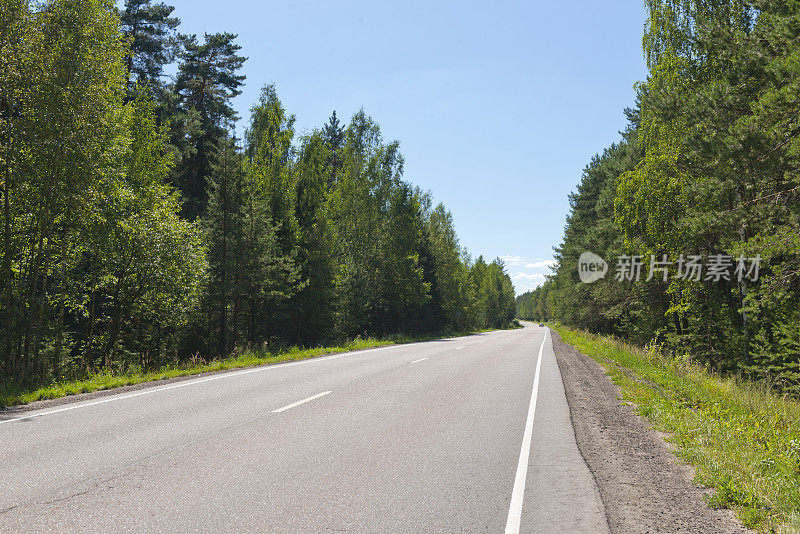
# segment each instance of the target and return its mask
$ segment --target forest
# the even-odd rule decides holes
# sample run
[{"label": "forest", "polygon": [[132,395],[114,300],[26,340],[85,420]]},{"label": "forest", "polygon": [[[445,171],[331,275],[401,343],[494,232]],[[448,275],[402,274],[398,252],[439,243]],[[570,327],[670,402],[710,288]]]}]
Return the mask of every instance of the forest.
[{"label": "forest", "polygon": [[[518,314],[524,318],[556,321],[597,333],[611,334],[694,360],[716,371],[740,374],[764,381],[787,393],[800,392],[800,2],[780,0],[645,0],[648,15],[642,46],[650,74],[636,86],[636,103],[626,111],[628,125],[619,140],[590,161],[573,195],[562,243],[556,249],[556,266],[544,285],[517,298]],[[737,268],[737,258],[760,258],[759,276],[739,277],[732,268],[728,279],[703,275],[699,280],[679,276],[681,254],[709,258],[727,256]],[[579,256],[589,250],[609,262],[611,274],[591,285],[579,282]],[[618,281],[614,275],[616,257],[640,255],[646,267],[640,279]],[[650,259],[671,258],[668,276],[648,274]]]},{"label": "forest", "polygon": [[84,377],[102,370],[121,373],[226,356],[239,349],[286,345],[311,346],[358,337],[464,331],[506,326],[515,316],[515,292],[501,260],[474,259],[460,246],[450,211],[404,178],[404,159],[398,142],[385,140],[378,124],[361,110],[343,124],[334,111],[326,123],[308,134],[295,131],[295,116],[285,109],[273,84],[265,85],[251,108],[243,138],[236,137],[238,117],[232,103],[245,82],[243,52],[232,33],[183,34],[173,7],[150,0],[128,0],[119,5],[112,0],[0,0],[0,178],[2,185],[0,289],[0,382],[28,387]]}]

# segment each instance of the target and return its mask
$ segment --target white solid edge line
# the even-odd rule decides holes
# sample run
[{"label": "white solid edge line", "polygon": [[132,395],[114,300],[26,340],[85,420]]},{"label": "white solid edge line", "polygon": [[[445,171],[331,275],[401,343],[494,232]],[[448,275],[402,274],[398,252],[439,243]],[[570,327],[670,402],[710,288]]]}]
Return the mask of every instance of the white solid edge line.
[{"label": "white solid edge line", "polygon": [[217,374],[209,377],[197,379],[189,379],[173,385],[149,388],[139,392],[125,395],[115,395],[96,401],[85,403],[81,403],[45,412],[22,415],[14,418],[0,421],[0,425],[8,423],[36,418],[54,414],[136,397],[204,383],[225,378],[229,378],[254,373],[285,368],[299,365],[308,364],[336,359],[356,354],[362,354],[390,349],[407,345],[399,344],[358,351],[352,351],[319,358],[312,358],[300,361],[269,365],[248,369],[241,371]]},{"label": "white solid edge line", "polygon": [[412,364],[419,363],[423,361],[428,360],[427,356],[414,361],[410,362]]},{"label": "white solid edge line", "polygon": [[320,393],[304,399],[283,407],[272,411],[272,413],[281,413],[301,405],[322,397],[331,393],[331,391],[326,391],[321,393]]},{"label": "white solid edge line", "polygon": [[526,424],[515,479],[507,521],[505,530],[505,534],[518,534],[520,530],[522,510],[531,445],[533,427],[543,352],[549,328],[545,333],[539,352]]}]

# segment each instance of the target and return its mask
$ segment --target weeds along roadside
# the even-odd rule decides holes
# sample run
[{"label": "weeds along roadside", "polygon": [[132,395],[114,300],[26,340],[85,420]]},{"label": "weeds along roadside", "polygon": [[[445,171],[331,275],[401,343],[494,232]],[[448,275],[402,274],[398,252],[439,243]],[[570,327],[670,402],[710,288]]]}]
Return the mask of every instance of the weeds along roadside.
[{"label": "weeds along roadside", "polygon": [[800,402],[778,394],[762,384],[748,382],[736,377],[719,376],[693,364],[688,358],[672,358],[658,352],[633,346],[619,340],[576,331],[556,324],[555,329],[564,341],[599,363],[621,390],[623,400],[634,404],[639,414],[654,424],[654,428],[666,433],[678,458],[695,467],[695,482],[714,489],[707,503],[713,507],[734,509],[744,525],[765,532],[800,532]]}]

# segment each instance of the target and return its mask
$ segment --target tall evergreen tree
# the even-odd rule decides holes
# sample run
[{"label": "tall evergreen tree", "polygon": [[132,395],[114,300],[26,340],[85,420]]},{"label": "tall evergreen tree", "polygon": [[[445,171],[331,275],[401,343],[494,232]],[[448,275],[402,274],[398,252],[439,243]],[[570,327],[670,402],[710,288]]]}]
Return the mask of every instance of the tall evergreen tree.
[{"label": "tall evergreen tree", "polygon": [[342,165],[341,158],[341,152],[344,139],[344,128],[340,123],[334,110],[327,123],[323,127],[322,134],[325,142],[329,150],[327,165],[329,170],[329,183],[335,184]]},{"label": "tall evergreen tree", "polygon": [[128,38],[130,48],[126,58],[126,65],[128,73],[128,94],[130,99],[135,96],[135,84],[148,86],[155,95],[165,92],[162,80],[164,66],[175,59],[178,48],[176,30],[181,21],[172,15],[175,8],[164,3],[153,3],[153,0],[126,0],[120,14],[122,32]]},{"label": "tall evergreen tree", "polygon": [[239,296],[235,294],[240,287],[237,278],[237,263],[241,259],[244,224],[244,182],[243,161],[237,149],[235,137],[227,137],[218,143],[212,167],[209,207],[205,223],[209,247],[210,269],[210,283],[208,289],[210,304],[210,316],[215,317],[216,328],[211,328],[211,333],[217,333],[216,354],[223,356],[227,354],[230,347],[236,345],[236,335],[229,336],[229,307],[232,302],[236,302]]},{"label": "tall evergreen tree", "polygon": [[204,213],[207,206],[207,187],[211,169],[211,164],[216,142],[225,136],[224,124],[237,118],[231,103],[232,99],[241,93],[240,88],[246,78],[238,73],[247,58],[237,55],[242,46],[235,44],[236,35],[228,33],[205,34],[203,44],[198,42],[196,35],[180,36],[182,49],[175,86],[180,108],[188,113],[196,112],[199,123],[199,130],[187,132],[195,136],[187,141],[192,148],[176,168],[176,184],[181,190],[185,198],[184,213],[190,220]]}]

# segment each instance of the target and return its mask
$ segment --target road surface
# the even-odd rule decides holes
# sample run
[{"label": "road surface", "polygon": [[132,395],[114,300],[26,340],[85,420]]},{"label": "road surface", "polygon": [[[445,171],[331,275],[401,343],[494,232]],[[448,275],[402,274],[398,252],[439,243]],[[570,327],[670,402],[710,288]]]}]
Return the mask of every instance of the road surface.
[{"label": "road surface", "polygon": [[523,329],[383,348],[221,374],[24,413],[0,415],[0,531],[153,532],[211,531],[216,532],[534,532],[551,533],[608,532],[606,516],[594,479],[579,453],[548,329],[528,324]]}]

